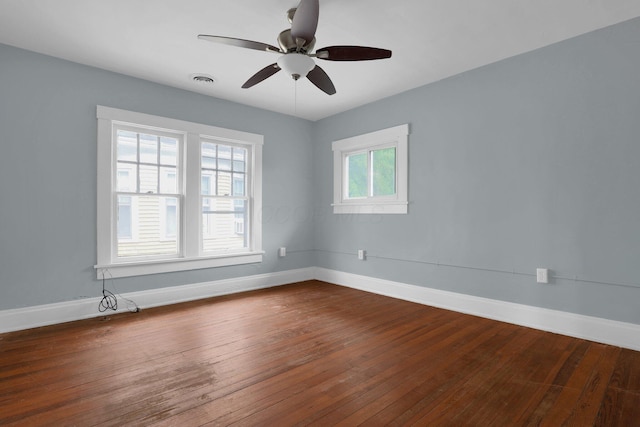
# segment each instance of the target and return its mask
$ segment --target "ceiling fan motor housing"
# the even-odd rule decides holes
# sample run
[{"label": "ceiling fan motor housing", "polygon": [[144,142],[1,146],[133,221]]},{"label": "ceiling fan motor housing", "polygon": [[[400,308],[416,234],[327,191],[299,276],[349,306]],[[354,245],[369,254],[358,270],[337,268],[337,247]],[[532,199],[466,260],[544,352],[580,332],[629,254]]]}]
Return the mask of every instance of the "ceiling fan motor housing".
[{"label": "ceiling fan motor housing", "polygon": [[312,51],[315,45],[316,40],[315,37],[309,42],[304,43],[301,48],[298,48],[298,45],[293,37],[291,33],[291,29],[286,29],[280,33],[277,40],[281,50],[288,53],[293,52],[307,53]]}]

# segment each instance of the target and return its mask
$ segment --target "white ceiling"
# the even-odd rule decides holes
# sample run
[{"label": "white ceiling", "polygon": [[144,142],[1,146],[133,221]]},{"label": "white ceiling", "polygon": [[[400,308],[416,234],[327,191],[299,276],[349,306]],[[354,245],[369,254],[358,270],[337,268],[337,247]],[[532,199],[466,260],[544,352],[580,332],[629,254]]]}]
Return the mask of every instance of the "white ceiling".
[{"label": "white ceiling", "polygon": [[[312,120],[316,120],[468,70],[600,28],[640,16],[640,0],[320,0],[320,15],[316,47],[346,44],[385,48],[394,51],[391,59],[361,62],[335,62],[316,60],[334,82],[338,93],[329,97],[305,79],[296,83],[282,72],[249,89],[241,89],[241,85],[257,71],[277,60],[277,54],[216,44],[196,39],[200,33],[248,39],[275,45],[278,33],[289,26],[285,12],[296,5],[296,0],[0,0],[0,43],[6,44],[204,94]],[[189,76],[195,73],[210,74],[217,81],[211,85],[194,83]]]}]

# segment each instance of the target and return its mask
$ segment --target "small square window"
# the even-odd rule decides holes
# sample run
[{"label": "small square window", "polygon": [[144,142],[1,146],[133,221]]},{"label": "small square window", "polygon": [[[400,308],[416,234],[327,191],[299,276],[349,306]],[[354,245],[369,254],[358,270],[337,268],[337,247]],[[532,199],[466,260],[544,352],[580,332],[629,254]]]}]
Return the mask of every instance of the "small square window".
[{"label": "small square window", "polygon": [[354,153],[345,155],[345,189],[346,199],[352,200],[357,199],[377,198],[395,196],[397,187],[396,164],[396,147],[390,147],[379,149],[373,149],[362,152]]},{"label": "small square window", "polygon": [[408,124],[334,142],[332,147],[334,152],[334,213],[391,213],[398,214],[407,213],[408,149]]}]

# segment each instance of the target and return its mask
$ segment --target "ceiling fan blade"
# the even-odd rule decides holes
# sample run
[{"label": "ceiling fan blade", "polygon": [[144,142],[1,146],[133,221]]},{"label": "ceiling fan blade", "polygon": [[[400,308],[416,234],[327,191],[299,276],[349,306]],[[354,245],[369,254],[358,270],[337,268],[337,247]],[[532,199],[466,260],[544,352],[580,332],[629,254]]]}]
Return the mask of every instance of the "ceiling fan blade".
[{"label": "ceiling fan blade", "polygon": [[278,72],[281,68],[275,63],[266,67],[259,71],[246,81],[242,86],[243,89],[249,88],[259,83]]},{"label": "ceiling fan blade", "polygon": [[354,46],[332,46],[319,49],[316,51],[315,56],[320,59],[335,61],[352,61],[373,60],[390,58],[393,53],[389,50],[370,47]]},{"label": "ceiling fan blade", "polygon": [[274,46],[267,44],[259,42],[254,41],[235,38],[219,36],[199,34],[197,39],[234,46],[256,50],[272,52],[279,53],[284,53],[278,48]]},{"label": "ceiling fan blade", "polygon": [[315,86],[329,95],[332,95],[336,93],[336,90],[330,78],[323,69],[316,65],[306,76]]},{"label": "ceiling fan blade", "polygon": [[291,35],[295,41],[298,37],[306,41],[304,42],[310,43],[314,38],[318,23],[319,11],[319,0],[301,0],[294,15],[291,30]]}]

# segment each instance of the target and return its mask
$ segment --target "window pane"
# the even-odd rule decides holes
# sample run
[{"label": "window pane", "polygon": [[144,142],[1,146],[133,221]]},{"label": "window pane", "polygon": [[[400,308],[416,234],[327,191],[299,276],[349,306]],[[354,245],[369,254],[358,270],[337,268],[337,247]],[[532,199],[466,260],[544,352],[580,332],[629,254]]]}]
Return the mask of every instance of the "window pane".
[{"label": "window pane", "polygon": [[231,170],[231,157],[232,151],[231,147],[222,145],[218,145],[218,170]]},{"label": "window pane", "polygon": [[132,222],[131,197],[127,196],[118,196],[118,205],[117,209],[118,213],[117,224],[117,235],[118,239],[132,239]]},{"label": "window pane", "polygon": [[158,166],[141,165],[139,166],[140,176],[140,193],[158,193]]},{"label": "window pane", "polygon": [[227,196],[231,195],[232,187],[232,174],[227,172],[218,172],[217,177],[217,195],[222,196]]},{"label": "window pane", "polygon": [[161,146],[160,159],[161,164],[166,165],[177,166],[177,141],[175,138],[161,137],[160,142]]},{"label": "window pane", "polygon": [[205,197],[202,201],[202,248],[204,252],[226,251],[230,249],[239,249],[247,247],[246,241],[246,235],[244,227],[246,216],[246,201],[241,199],[229,199],[211,198]]},{"label": "window pane", "polygon": [[234,174],[233,177],[233,196],[244,196],[245,194],[245,175],[243,174]]},{"label": "window pane", "polygon": [[245,170],[245,163],[240,161],[235,161],[234,159],[233,164],[233,170],[237,172],[244,172]]},{"label": "window pane", "polygon": [[238,148],[233,147],[233,170],[237,172],[246,172],[246,149]]},{"label": "window pane", "polygon": [[203,170],[201,177],[201,195],[215,195],[215,191],[216,173],[211,171]]},{"label": "window pane", "polygon": [[244,161],[246,160],[247,150],[244,148],[233,147],[233,159],[239,161]]},{"label": "window pane", "polygon": [[211,216],[211,200],[213,199],[207,198],[202,198],[202,224],[201,231],[203,238],[207,238],[213,235],[213,224],[212,220],[213,216]]},{"label": "window pane", "polygon": [[177,229],[178,225],[177,204],[177,198],[169,197],[162,199],[165,207],[164,218],[164,237],[167,238],[176,237]]},{"label": "window pane", "polygon": [[137,133],[133,132],[119,130],[117,134],[117,160],[122,161],[137,161]]},{"label": "window pane", "polygon": [[137,165],[128,163],[118,163],[117,168],[117,191],[122,192],[137,192]]},{"label": "window pane", "polygon": [[160,193],[167,194],[178,194],[177,185],[176,168],[170,167],[160,167]]},{"label": "window pane", "polygon": [[216,145],[209,143],[203,143],[201,146],[201,167],[203,168],[216,169]]},{"label": "window pane", "polygon": [[360,153],[347,156],[347,166],[348,188],[347,187],[348,198],[366,197],[368,192],[367,191],[367,153]]},{"label": "window pane", "polygon": [[233,207],[233,211],[237,213],[241,213],[246,211],[246,207],[247,201],[243,199],[232,199]]},{"label": "window pane", "polygon": [[373,196],[385,196],[394,195],[396,192],[396,185],[395,181],[396,173],[396,153],[395,148],[385,148],[387,149],[375,150],[372,153],[372,182]]},{"label": "window pane", "polygon": [[140,162],[145,163],[157,164],[158,160],[158,139],[155,135],[140,134]]},{"label": "window pane", "polygon": [[221,170],[230,171],[231,169],[231,160],[227,159],[224,159],[219,157],[218,160],[218,169]]},{"label": "window pane", "polygon": [[[156,196],[140,195],[142,196],[119,196],[118,213],[126,212],[125,201],[130,199],[130,222],[119,218],[117,252],[117,257],[132,257],[162,255],[178,255],[178,249],[176,234],[179,208],[179,198],[164,198]],[[175,210],[171,212],[169,206],[164,200],[171,199],[175,201]],[[173,222],[174,237],[167,236],[166,232],[171,226]],[[125,233],[127,226],[130,230],[131,238],[120,237]],[[120,206],[124,207],[122,212]],[[174,217],[170,216],[175,212]]]},{"label": "window pane", "polygon": [[[247,201],[235,199],[233,203],[235,215],[234,224],[234,231],[236,235],[245,235],[245,226],[247,211]],[[245,244],[246,246],[246,239]]]}]

